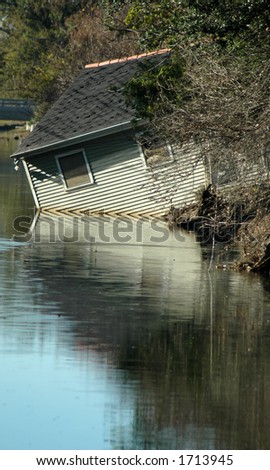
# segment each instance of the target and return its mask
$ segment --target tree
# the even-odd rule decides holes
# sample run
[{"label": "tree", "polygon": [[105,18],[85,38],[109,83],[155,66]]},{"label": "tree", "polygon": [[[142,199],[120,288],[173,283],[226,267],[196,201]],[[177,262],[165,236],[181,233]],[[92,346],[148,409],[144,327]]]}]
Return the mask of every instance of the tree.
[{"label": "tree", "polygon": [[158,2],[147,0],[130,0],[130,8],[124,24],[140,33],[142,43],[147,47],[159,47],[164,43],[172,45],[180,43],[187,43],[204,40],[205,36],[209,36],[218,43],[227,46],[232,40],[241,38],[245,41],[252,40],[260,41],[261,45],[265,41],[269,42],[270,11],[267,0],[240,0],[233,2],[229,0],[162,0]]},{"label": "tree", "polygon": [[59,90],[59,83],[57,78],[63,65],[64,53],[68,43],[68,33],[65,21],[77,10],[83,7],[87,2],[83,1],[77,2],[66,2],[62,0],[19,0],[12,2],[5,0],[3,6],[6,29],[8,33],[1,43],[1,52],[3,59],[3,77],[2,92],[7,95],[12,96],[30,97],[36,100],[37,104],[54,102]]},{"label": "tree", "polygon": [[[125,91],[127,98],[142,116],[147,112],[152,120],[152,126],[160,133],[171,139],[182,140],[194,139],[201,147],[203,155],[212,156],[214,161],[224,162],[224,158],[235,166],[240,175],[244,160],[247,165],[255,163],[264,171],[268,164],[270,102],[269,98],[270,78],[269,80],[270,12],[267,0],[241,0],[234,2],[228,1],[173,0],[154,2],[147,0],[132,0],[123,23],[128,31],[136,31],[145,50],[151,50],[162,47],[171,47],[172,57],[181,61],[181,74],[175,75],[174,69],[169,70],[165,80],[153,96],[151,92],[153,85],[150,80],[148,91],[145,73],[129,84]],[[149,107],[149,96],[153,98]],[[160,84],[157,76],[156,83]]]},{"label": "tree", "polygon": [[0,87],[2,96],[13,97],[25,97],[33,99],[38,106],[37,118],[41,116],[56,99],[66,86],[83,67],[87,63],[128,55],[136,52],[136,44],[125,37],[119,38],[117,32],[108,30],[104,25],[105,10],[100,8],[97,1],[79,0],[67,2],[63,0],[18,0],[14,2],[4,0],[2,8],[7,33],[0,42],[0,58],[1,62]]}]

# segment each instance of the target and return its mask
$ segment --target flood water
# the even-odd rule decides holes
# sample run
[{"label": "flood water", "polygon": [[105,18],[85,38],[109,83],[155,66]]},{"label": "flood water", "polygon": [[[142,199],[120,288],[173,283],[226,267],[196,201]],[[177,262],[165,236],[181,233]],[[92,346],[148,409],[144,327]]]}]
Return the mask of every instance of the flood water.
[{"label": "flood water", "polygon": [[23,236],[33,215],[33,202],[23,170],[15,171],[8,157],[18,142],[0,140],[0,436],[0,449],[270,449],[270,279],[253,275],[213,269],[208,273],[209,255],[189,234],[165,234],[162,223],[158,225],[145,221],[124,221],[121,234],[117,231],[122,222],[105,219],[106,225],[94,219],[92,236],[86,235],[84,221],[45,215],[36,221],[36,227],[30,236]]}]

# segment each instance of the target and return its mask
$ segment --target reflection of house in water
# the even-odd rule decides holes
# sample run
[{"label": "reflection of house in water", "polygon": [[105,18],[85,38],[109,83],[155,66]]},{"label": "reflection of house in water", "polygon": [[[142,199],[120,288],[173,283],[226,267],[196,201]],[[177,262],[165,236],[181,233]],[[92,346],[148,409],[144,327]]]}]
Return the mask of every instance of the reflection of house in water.
[{"label": "reflection of house in water", "polygon": [[[252,448],[255,438],[260,441],[256,447],[267,448],[269,441],[270,420],[265,415],[269,397],[263,392],[265,384],[270,384],[269,368],[263,365],[268,363],[269,356],[264,337],[269,328],[269,314],[265,310],[264,298],[267,294],[254,278],[231,272],[213,272],[210,276],[202,261],[200,247],[190,235],[184,235],[184,240],[179,241],[169,233],[166,240],[157,244],[150,243],[156,228],[148,220],[143,220],[142,238],[136,243],[138,227],[131,225],[132,219],[105,219],[106,225],[99,229],[97,218],[76,219],[76,231],[73,230],[74,218],[52,218],[48,224],[49,215],[42,214],[37,223],[33,236],[32,256],[24,264],[26,271],[40,281],[39,302],[46,307],[46,314],[56,305],[61,318],[54,320],[61,323],[59,335],[64,327],[68,346],[86,362],[96,353],[105,361],[112,375],[124,370],[125,391],[130,388],[134,396],[132,435],[125,429],[115,428],[116,446],[123,448],[225,448]],[[89,230],[96,243],[83,243],[86,220],[94,225]],[[115,230],[120,227],[125,229],[121,234],[132,238],[121,243]],[[59,235],[69,238],[69,243],[56,243]],[[55,242],[50,243],[53,220]],[[97,241],[98,233],[108,238]],[[158,236],[165,226],[160,222]]]},{"label": "reflection of house in water", "polygon": [[[163,308],[163,314],[183,315],[187,318],[193,318],[196,299],[199,272],[198,267],[201,263],[201,248],[195,241],[194,236],[180,231],[170,231],[167,224],[161,220],[142,218],[128,218],[96,217],[92,216],[80,218],[75,216],[54,216],[50,213],[41,213],[32,234],[35,250],[41,258],[45,257],[47,265],[51,262],[51,266],[55,268],[55,252],[58,250],[64,254],[64,259],[70,259],[81,254],[80,266],[73,274],[75,280],[82,282],[81,275],[85,275],[85,283],[91,281],[91,298],[96,289],[96,273],[103,284],[98,284],[97,289],[104,292],[111,286],[114,295],[119,294],[118,289],[126,289],[129,294],[140,296],[141,308],[146,314],[148,302],[151,310],[155,304]],[[185,283],[185,297],[178,287]],[[61,269],[69,268],[68,261],[66,266],[61,264]],[[181,312],[177,312],[176,305],[181,306]],[[72,300],[67,298],[69,308]],[[121,278],[117,277],[121,271]],[[101,300],[98,294],[99,304]]]}]

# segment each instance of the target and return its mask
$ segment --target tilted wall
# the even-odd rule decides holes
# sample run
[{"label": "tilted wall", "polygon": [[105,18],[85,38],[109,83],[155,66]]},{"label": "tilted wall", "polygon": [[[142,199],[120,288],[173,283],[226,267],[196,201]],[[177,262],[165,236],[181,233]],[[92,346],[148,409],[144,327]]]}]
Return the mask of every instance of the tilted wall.
[{"label": "tilted wall", "polygon": [[194,201],[196,191],[205,183],[205,175],[204,166],[194,145],[186,145],[180,148],[173,148],[174,154],[173,160],[167,162],[151,168],[147,167],[139,146],[131,133],[122,133],[68,148],[68,151],[84,149],[94,177],[94,183],[83,187],[70,190],[65,190],[56,162],[57,155],[64,154],[64,149],[27,159],[26,161],[35,194],[41,209],[113,213],[163,214],[169,209],[171,205],[180,206]]}]

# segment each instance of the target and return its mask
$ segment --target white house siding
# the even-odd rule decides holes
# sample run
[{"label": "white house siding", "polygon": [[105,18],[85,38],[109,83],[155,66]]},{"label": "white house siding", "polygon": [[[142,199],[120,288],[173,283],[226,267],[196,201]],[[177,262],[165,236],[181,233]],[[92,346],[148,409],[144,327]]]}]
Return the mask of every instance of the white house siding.
[{"label": "white house siding", "polygon": [[84,148],[94,177],[94,184],[66,191],[58,172],[55,157],[60,154],[64,154],[64,150],[29,159],[27,163],[36,195],[41,209],[82,211],[112,213],[146,214],[155,213],[161,214],[166,212],[172,205],[179,206],[193,201],[196,190],[205,183],[204,167],[196,154],[194,146],[186,146],[180,151],[178,150],[174,160],[152,169],[146,167],[138,146],[134,139],[128,134],[121,134],[101,139],[103,140],[90,141],[86,144],[73,147],[73,150]]},{"label": "white house siding", "polygon": [[194,202],[196,193],[200,188],[205,187],[206,182],[205,167],[200,152],[199,147],[197,147],[192,143],[181,146],[172,146],[174,161],[165,163],[159,167],[155,167],[152,171],[154,183],[151,184],[160,189],[156,193],[156,198],[164,198],[169,206],[173,205],[179,207]]}]

